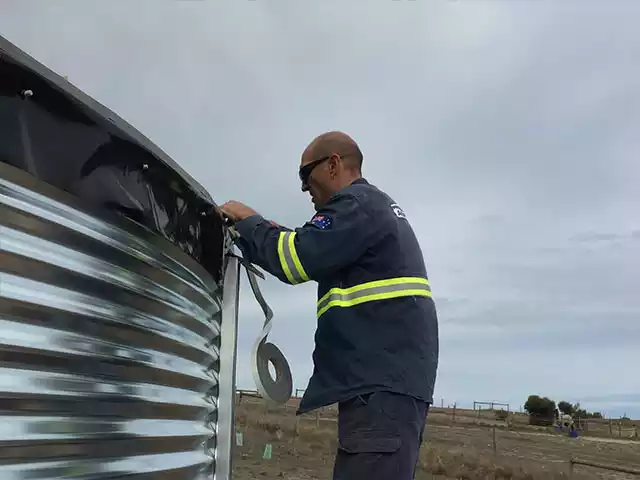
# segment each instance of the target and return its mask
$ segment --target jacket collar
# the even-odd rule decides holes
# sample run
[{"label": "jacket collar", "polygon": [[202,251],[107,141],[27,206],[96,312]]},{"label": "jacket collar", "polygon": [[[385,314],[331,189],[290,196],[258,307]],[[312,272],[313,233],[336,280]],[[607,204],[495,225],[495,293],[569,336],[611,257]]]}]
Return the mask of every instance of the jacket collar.
[{"label": "jacket collar", "polygon": [[[369,184],[365,178],[361,177],[352,182],[350,185],[366,184],[368,185]],[[344,188],[334,193],[331,197],[332,198],[333,198],[341,192],[348,187],[344,187]]]},{"label": "jacket collar", "polygon": [[352,182],[352,184],[368,184],[367,180],[365,178],[361,177]]}]

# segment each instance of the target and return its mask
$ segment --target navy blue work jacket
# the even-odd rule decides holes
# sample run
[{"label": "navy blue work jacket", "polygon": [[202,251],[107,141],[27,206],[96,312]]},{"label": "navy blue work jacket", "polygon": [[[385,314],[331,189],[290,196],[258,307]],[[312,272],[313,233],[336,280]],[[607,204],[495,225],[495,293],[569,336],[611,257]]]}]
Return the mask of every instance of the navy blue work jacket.
[{"label": "navy blue work jacket", "polygon": [[314,371],[299,407],[298,414],[360,395],[377,391],[388,391],[408,395],[432,404],[438,361],[438,323],[421,248],[403,210],[385,193],[361,178],[339,191],[303,226],[294,230],[276,226],[257,214],[235,223],[241,237],[239,245],[245,257],[282,281],[293,285],[309,281],[318,281],[317,324],[313,357]]}]

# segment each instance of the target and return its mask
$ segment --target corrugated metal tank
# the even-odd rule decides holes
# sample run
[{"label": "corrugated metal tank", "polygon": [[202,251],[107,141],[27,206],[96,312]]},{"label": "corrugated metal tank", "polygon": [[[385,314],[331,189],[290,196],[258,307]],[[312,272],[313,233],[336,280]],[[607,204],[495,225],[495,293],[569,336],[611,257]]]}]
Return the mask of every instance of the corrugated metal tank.
[{"label": "corrugated metal tank", "polygon": [[0,37],[0,480],[28,480],[132,478],[139,479],[230,479],[233,432],[239,260],[229,255],[231,238],[219,219],[207,218],[214,205],[208,194],[146,138],[121,119]]},{"label": "corrugated metal tank", "polygon": [[[12,168],[0,165],[0,479],[101,478],[137,474],[144,478],[212,478],[215,466],[218,389],[221,366],[220,359],[223,292],[202,268],[166,241],[132,224],[106,220],[82,210],[72,199]],[[231,311],[226,317],[235,337],[235,305],[237,297],[237,272],[232,265],[227,281]],[[225,414],[223,465],[228,462],[232,392],[229,385],[223,395]],[[228,338],[227,364],[235,355],[235,339]]]}]

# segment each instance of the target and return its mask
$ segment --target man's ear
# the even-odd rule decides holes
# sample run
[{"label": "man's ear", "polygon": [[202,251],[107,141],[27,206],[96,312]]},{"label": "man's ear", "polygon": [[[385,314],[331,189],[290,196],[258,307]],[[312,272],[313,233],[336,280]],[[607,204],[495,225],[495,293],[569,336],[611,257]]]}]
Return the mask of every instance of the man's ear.
[{"label": "man's ear", "polygon": [[332,154],[327,163],[327,164],[329,171],[330,176],[333,177],[337,174],[338,170],[338,167],[341,160],[340,156],[337,154]]}]

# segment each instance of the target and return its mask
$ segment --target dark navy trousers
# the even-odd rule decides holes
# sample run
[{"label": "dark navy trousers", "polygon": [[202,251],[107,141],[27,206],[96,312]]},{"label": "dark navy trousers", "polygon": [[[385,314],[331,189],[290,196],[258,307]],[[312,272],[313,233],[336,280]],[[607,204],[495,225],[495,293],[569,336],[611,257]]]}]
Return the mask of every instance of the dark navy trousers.
[{"label": "dark navy trousers", "polygon": [[332,480],[413,480],[423,436],[429,404],[415,399],[409,396],[385,392],[377,392],[353,398],[339,404],[338,429],[338,448]]}]

